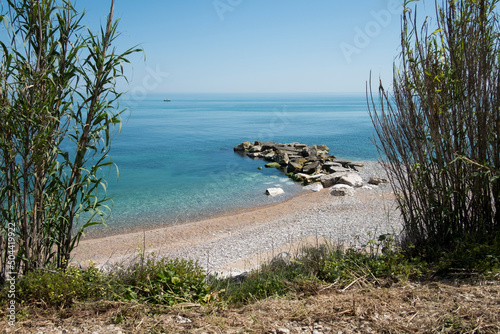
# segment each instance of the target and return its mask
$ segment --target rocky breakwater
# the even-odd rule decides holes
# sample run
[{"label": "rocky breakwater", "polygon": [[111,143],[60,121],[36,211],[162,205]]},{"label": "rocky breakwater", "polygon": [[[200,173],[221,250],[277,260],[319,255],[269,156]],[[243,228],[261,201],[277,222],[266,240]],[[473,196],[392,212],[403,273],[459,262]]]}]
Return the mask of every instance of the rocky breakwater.
[{"label": "rocky breakwater", "polygon": [[[363,187],[363,179],[358,173],[363,164],[338,159],[334,156],[330,154],[330,149],[325,145],[309,145],[298,143],[289,143],[285,144],[270,142],[264,142],[256,141],[252,143],[248,141],[240,144],[234,147],[234,151],[254,159],[263,159],[268,162],[265,166],[268,168],[277,168],[281,170],[296,182],[300,182],[308,189],[312,191],[319,191],[324,188],[332,187],[332,195],[340,196],[353,195],[353,189],[357,187]],[[267,194],[272,195],[276,193],[275,189],[268,189]],[[386,180],[369,180],[374,182],[386,182]]]}]

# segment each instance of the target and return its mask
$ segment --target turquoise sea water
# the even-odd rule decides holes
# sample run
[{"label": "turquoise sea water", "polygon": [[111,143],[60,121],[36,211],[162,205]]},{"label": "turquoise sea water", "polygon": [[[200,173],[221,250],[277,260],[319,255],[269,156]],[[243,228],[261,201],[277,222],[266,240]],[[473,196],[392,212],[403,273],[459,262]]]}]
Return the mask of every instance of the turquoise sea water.
[{"label": "turquoise sea water", "polygon": [[[120,106],[131,108],[123,114],[122,131],[114,138],[110,155],[119,168],[119,180],[116,182],[116,173],[112,172],[108,175],[108,195],[114,196],[112,215],[106,220],[110,229],[98,228],[100,233],[151,227],[196,219],[237,209],[268,204],[286,199],[302,191],[300,187],[275,169],[256,169],[265,163],[261,160],[255,160],[233,153],[233,147],[244,141],[300,142],[307,144],[326,144],[331,148],[330,153],[340,158],[356,160],[377,160],[377,152],[371,141],[373,129],[367,110],[365,94],[206,94],[202,95],[176,94],[168,96],[152,96],[139,100],[122,100]],[[265,188],[279,186],[285,190],[285,195],[271,198],[264,195]],[[163,102],[168,97],[172,102]]]}]

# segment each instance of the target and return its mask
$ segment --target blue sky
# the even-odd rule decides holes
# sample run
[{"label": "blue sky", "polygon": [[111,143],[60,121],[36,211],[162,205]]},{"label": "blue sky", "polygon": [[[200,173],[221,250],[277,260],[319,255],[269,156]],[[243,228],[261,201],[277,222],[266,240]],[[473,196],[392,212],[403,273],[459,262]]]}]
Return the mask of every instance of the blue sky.
[{"label": "blue sky", "polygon": [[[375,82],[380,76],[386,84],[391,82],[393,61],[399,52],[402,0],[359,0],[355,1],[321,0],[308,1],[302,0],[115,0],[115,18],[120,18],[119,30],[121,34],[114,46],[120,50],[139,45],[144,49],[145,54],[132,56],[132,65],[126,68],[129,84],[121,83],[119,88],[138,95],[157,93],[209,93],[248,92],[252,93],[323,92],[363,92],[371,71]],[[105,24],[110,0],[77,0],[76,9],[86,11],[84,23],[94,28]]]},{"label": "blue sky", "polygon": [[[367,0],[349,1],[327,0],[196,0],[142,1],[116,0],[115,17],[121,18],[119,29],[122,34],[118,42],[118,48],[139,45],[144,49],[146,58],[136,55],[127,71],[131,83],[126,89],[141,92],[155,93],[200,92],[363,92],[371,70],[374,77],[390,81],[392,77],[392,63],[399,49],[401,0]],[[79,0],[77,8],[85,8],[89,24],[104,23],[110,1],[94,0]]]}]

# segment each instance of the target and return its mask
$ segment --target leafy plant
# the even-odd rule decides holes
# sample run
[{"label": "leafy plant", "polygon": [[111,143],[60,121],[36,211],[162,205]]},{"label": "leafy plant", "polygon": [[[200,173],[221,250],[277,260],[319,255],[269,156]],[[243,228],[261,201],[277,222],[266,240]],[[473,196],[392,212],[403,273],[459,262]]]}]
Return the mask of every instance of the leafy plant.
[{"label": "leafy plant", "polygon": [[117,21],[113,21],[114,1],[112,0],[106,28],[96,35],[80,24],[83,14],[77,13],[69,0],[26,1],[6,0],[6,13],[0,14],[0,21],[6,24],[9,40],[0,42],[0,213],[2,223],[0,227],[0,271],[4,276],[8,265],[20,272],[27,272],[52,264],[59,268],[66,267],[72,251],[86,228],[95,224],[103,224],[107,210],[105,193],[106,185],[101,169],[112,164],[108,157],[112,132],[120,123],[121,110],[117,109],[116,102],[120,94],[114,89],[117,78],[123,77],[123,64],[128,62],[127,56],[138,50],[130,49],[120,54],[109,48],[117,36]]},{"label": "leafy plant", "polygon": [[172,260],[165,258],[158,260],[151,256],[128,267],[119,269],[114,272],[115,281],[114,285],[118,286],[122,285],[123,293],[117,295],[129,300],[137,300],[159,304],[171,305],[183,302],[205,303],[210,299],[211,288],[205,280],[206,276],[203,269],[199,266],[197,262],[176,259]]}]

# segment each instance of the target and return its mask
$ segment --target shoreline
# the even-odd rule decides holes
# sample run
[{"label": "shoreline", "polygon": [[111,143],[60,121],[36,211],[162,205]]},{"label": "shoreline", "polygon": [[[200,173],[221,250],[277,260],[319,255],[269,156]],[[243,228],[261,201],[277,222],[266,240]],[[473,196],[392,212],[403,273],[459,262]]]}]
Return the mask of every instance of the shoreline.
[{"label": "shoreline", "polygon": [[[303,192],[282,202],[251,208],[242,209],[194,221],[100,237],[82,238],[79,245],[72,253],[73,264],[88,266],[91,259],[99,268],[106,269],[113,265],[131,261],[139,255],[152,253],[156,256],[163,256],[196,260],[209,272],[238,273],[255,267],[281,251],[316,240],[320,237],[351,244],[356,243],[360,246],[367,241],[370,233],[381,234],[400,230],[401,222],[399,216],[395,211],[394,196],[389,184],[371,189],[356,189],[354,196],[336,197],[331,195],[328,188],[318,192]],[[365,162],[366,166],[360,172],[364,179],[374,176],[381,176],[385,173],[377,162]]]},{"label": "shoreline", "polygon": [[[85,233],[85,240],[93,239],[97,239],[119,235],[132,233],[136,233],[164,228],[212,219],[233,215],[249,210],[269,208],[281,203],[284,203],[291,200],[296,197],[303,196],[311,192],[302,189],[300,192],[280,202],[265,204],[257,204],[256,206],[229,208],[225,211],[218,213],[214,212],[205,215],[201,214],[195,218],[190,218],[170,220],[167,219],[161,222],[153,223],[141,227],[137,226],[133,226],[114,228],[108,228],[104,226],[97,227],[98,230],[90,230]],[[362,163],[372,165],[379,165],[379,162],[375,160],[352,160],[353,163]],[[381,173],[379,169],[375,174],[379,176],[381,175],[385,175],[385,171]],[[360,174],[364,174],[363,169]],[[286,178],[285,173],[282,178]]]}]

